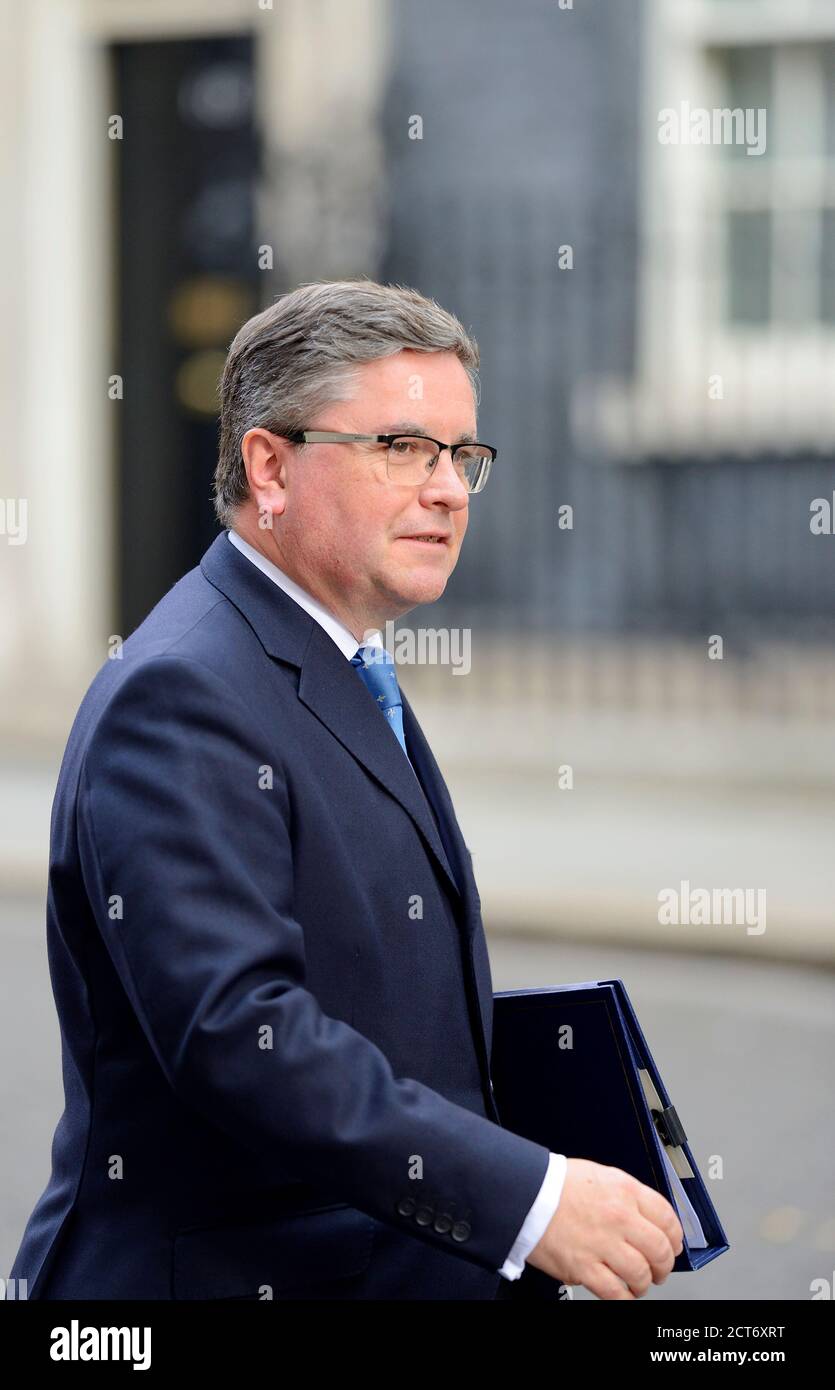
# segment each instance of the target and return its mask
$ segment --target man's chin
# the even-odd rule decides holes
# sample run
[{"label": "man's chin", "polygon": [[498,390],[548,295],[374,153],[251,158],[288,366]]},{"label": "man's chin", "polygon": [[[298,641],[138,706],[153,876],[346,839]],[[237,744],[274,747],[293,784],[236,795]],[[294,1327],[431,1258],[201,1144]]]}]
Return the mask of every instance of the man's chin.
[{"label": "man's chin", "polygon": [[411,604],[415,605],[434,602],[443,595],[449,575],[440,573],[428,574],[415,576],[412,582],[404,587],[409,592]]},{"label": "man's chin", "polygon": [[434,602],[441,597],[446,587],[448,575],[439,572],[422,574],[412,572],[408,576],[400,575],[387,586],[390,594],[396,601],[400,611],[404,612],[417,606]]}]

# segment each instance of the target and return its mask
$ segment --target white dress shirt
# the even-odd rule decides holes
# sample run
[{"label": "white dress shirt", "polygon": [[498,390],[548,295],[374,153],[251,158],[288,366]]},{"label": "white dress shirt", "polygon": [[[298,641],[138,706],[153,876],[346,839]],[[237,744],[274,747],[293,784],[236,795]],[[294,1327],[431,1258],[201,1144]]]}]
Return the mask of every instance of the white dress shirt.
[{"label": "white dress shirt", "polygon": [[[523,1274],[526,1257],[542,1237],[560,1201],[567,1168],[567,1159],[564,1155],[551,1153],[543,1182],[508,1256],[498,1272],[509,1280],[517,1279]],[[362,645],[335,616],[270,560],[232,529],[227,532],[231,543],[289,596],[314,618],[332,639],[349,661]],[[384,646],[378,631],[369,636],[366,645]]]}]

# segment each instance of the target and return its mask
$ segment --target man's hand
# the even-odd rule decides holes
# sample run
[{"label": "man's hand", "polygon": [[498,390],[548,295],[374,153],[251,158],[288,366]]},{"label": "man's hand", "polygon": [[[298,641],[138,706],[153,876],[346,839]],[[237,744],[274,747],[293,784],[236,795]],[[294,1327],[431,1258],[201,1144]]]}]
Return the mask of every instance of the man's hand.
[{"label": "man's hand", "polygon": [[560,1204],[543,1236],[528,1256],[529,1263],[569,1285],[583,1285],[600,1299],[633,1299],[645,1294],[651,1283],[661,1284],[666,1279],[684,1245],[681,1224],[673,1206],[663,1196],[620,1169],[577,1158],[569,1158]]}]

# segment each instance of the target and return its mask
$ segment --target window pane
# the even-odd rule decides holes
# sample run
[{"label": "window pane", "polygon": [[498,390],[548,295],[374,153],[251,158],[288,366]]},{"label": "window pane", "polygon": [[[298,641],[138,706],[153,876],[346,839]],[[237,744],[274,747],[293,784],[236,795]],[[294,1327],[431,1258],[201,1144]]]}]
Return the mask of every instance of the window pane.
[{"label": "window pane", "polygon": [[787,324],[806,324],[816,321],[820,313],[818,267],[818,252],[820,229],[820,215],[818,211],[784,209],[774,215],[771,228],[771,258],[773,267],[771,317]]},{"label": "window pane", "polygon": [[[755,143],[757,135],[762,139],[761,120],[757,113],[762,109],[766,109],[766,129],[771,116],[773,50],[767,46],[743,45],[725,51],[725,88],[724,95],[726,106],[732,110],[739,108],[744,112],[749,110],[756,114],[749,118],[748,134],[751,138],[750,143]],[[732,155],[746,157],[746,145],[744,137],[737,143],[726,144],[725,150]],[[765,152],[756,159],[767,158],[770,141],[766,141]]]},{"label": "window pane", "polygon": [[731,211],[727,219],[727,273],[728,281],[727,312],[729,320],[739,323],[763,323],[768,321],[770,312],[771,222],[770,213],[758,211]]}]

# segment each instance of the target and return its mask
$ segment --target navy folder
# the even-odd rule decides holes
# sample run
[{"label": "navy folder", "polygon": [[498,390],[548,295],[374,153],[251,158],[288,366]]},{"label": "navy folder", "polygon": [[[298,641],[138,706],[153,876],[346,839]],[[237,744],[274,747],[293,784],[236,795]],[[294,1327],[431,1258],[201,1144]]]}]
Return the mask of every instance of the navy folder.
[{"label": "navy folder", "polygon": [[[674,1271],[697,1270],[729,1249],[728,1241],[694,1159],[684,1129],[656,1067],[621,979],[536,989],[506,991],[495,994],[491,1069],[501,1126],[548,1147],[550,1151],[621,1168],[665,1196],[679,1213],[685,1236],[682,1253],[675,1260]],[[689,1201],[705,1242],[703,1249],[691,1226],[692,1244],[688,1241]],[[541,1272],[528,1266],[519,1284]]]}]

